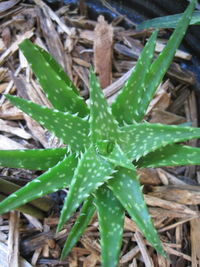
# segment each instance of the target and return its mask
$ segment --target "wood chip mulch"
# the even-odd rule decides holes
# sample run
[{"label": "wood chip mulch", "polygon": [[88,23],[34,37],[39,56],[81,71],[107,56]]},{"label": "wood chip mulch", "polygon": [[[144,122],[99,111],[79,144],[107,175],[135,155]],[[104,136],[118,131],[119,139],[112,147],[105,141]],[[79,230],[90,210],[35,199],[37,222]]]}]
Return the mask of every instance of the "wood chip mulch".
[{"label": "wood chip mulch", "polygon": [[[52,106],[42,91],[24,57],[18,48],[18,44],[27,37],[51,53],[54,57],[63,67],[80,91],[81,95],[88,99],[88,78],[90,65],[94,65],[107,100],[111,103],[129,76],[147,39],[152,34],[149,30],[138,32],[134,28],[126,29],[120,26],[120,22],[125,18],[119,15],[110,25],[103,16],[99,16],[97,21],[91,20],[87,17],[87,6],[80,0],[81,6],[77,7],[62,4],[54,11],[41,0],[36,0],[32,3],[18,0],[0,1],[0,4],[0,142],[0,149],[23,149],[60,147],[59,141],[46,130],[7,101],[2,93],[16,94],[39,104]],[[188,166],[138,170],[141,181],[144,186],[145,198],[154,222],[169,258],[165,259],[157,255],[140,233],[134,222],[127,215],[125,221],[122,249],[120,257],[120,266],[200,266],[200,221],[199,217],[200,191],[200,170],[198,166]],[[48,208],[46,213],[37,207],[37,212],[42,215],[43,219],[38,219],[18,211],[13,211],[0,217],[0,266],[36,266],[41,267],[45,266],[94,267],[100,266],[100,250],[97,218],[96,214],[82,237],[65,261],[60,262],[59,257],[66,238],[79,212],[73,216],[60,233],[55,233],[58,221],[60,208],[67,191],[63,190],[46,199]],[[154,123],[177,124],[189,122],[195,127],[197,123],[198,113],[194,88],[197,84],[194,75],[188,71],[180,68],[180,62],[191,61],[191,55],[178,49],[175,59],[151,103],[146,116],[147,120]],[[20,187],[39,175],[40,172],[0,167],[0,180],[9,182]],[[162,37],[162,31],[157,42],[156,52],[162,51],[166,41]],[[192,146],[198,146],[198,140],[193,140],[186,143]],[[0,197],[5,194],[0,187]]]}]

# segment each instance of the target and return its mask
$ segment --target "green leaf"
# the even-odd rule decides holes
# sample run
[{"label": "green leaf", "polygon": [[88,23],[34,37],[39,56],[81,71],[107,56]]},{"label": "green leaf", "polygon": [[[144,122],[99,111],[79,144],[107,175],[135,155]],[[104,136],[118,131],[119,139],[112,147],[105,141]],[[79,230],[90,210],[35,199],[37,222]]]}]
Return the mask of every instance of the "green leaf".
[{"label": "green leaf", "polygon": [[101,156],[104,158],[115,165],[116,166],[120,166],[125,168],[132,169],[134,170],[135,168],[132,163],[126,156],[118,144],[115,144],[114,148],[113,149],[110,153],[105,156]]},{"label": "green leaf", "polygon": [[64,260],[68,254],[74,246],[76,244],[83,233],[85,229],[91,220],[93,216],[95,211],[95,207],[93,203],[94,199],[93,196],[90,196],[84,203],[79,216],[71,230],[68,236],[61,254],[61,260]]},{"label": "green leaf", "polygon": [[21,150],[0,150],[0,166],[15,168],[19,168],[35,170],[46,170],[51,167],[52,167],[60,161],[61,161],[63,157],[67,154],[67,152],[66,148],[54,148],[52,149],[43,149]]},{"label": "green leaf", "polygon": [[16,208],[29,202],[33,200],[48,194],[64,188],[68,186],[71,182],[77,162],[77,158],[73,155],[72,155],[60,162],[55,166],[51,168],[46,172],[32,181],[22,188],[12,194],[0,203],[0,214],[2,214]]},{"label": "green leaf", "polygon": [[[178,22],[181,18],[183,14],[184,13],[180,13],[180,14],[171,15],[167,16],[152,18],[154,19],[147,20],[137,25],[137,30],[141,30],[149,28],[174,28],[177,26]],[[190,25],[200,24],[200,11],[194,11],[191,18]]]},{"label": "green leaf", "polygon": [[144,157],[143,157],[137,162],[137,166],[140,168],[154,167],[169,166],[193,165],[200,165],[200,148],[185,146],[173,144],[174,145],[169,145],[163,148],[158,149],[153,152],[150,153]]},{"label": "green leaf", "polygon": [[102,262],[102,266],[107,267],[118,267],[118,261],[121,247],[123,230],[124,220],[124,210],[121,204],[111,191],[104,185],[98,189],[95,195],[96,199],[95,203],[96,203],[98,215],[99,225],[101,240],[101,248]]},{"label": "green leaf", "polygon": [[[79,93],[77,89],[73,83],[67,75],[64,70],[50,54],[46,51],[40,47],[34,44],[28,40],[25,40],[22,44],[22,45],[20,43],[20,48],[21,50],[21,46],[23,46],[25,42],[26,44],[25,43],[26,48],[28,45],[30,49],[31,46],[32,48],[35,47],[39,50],[40,53],[44,58],[47,63],[48,64],[49,64],[53,71],[54,70],[56,74],[56,75],[60,76],[61,80],[63,80],[68,87],[72,89],[73,89],[74,93],[77,93],[75,94],[79,95]],[[64,87],[61,89],[65,91],[67,89]],[[29,55],[28,55],[29,57],[31,56]],[[32,64],[31,61],[30,63]],[[87,106],[86,107],[87,109]]]},{"label": "green leaf", "polygon": [[108,104],[105,98],[95,75],[93,71],[91,69],[90,74],[90,115],[91,131],[93,143],[97,144],[97,147],[101,141],[108,141],[110,142],[115,141],[118,133],[118,124],[113,115],[112,114],[111,109]]},{"label": "green leaf", "polygon": [[123,168],[118,168],[118,172],[113,176],[115,177],[107,182],[109,188],[113,191],[114,195],[118,198],[124,208],[127,210],[129,214],[135,222],[146,238],[151,244],[161,255],[165,256],[165,252],[163,250],[160,240],[152,222],[152,221],[148,212],[146,204],[144,200],[142,191],[140,185],[139,180],[135,171]]},{"label": "green leaf", "polygon": [[62,210],[60,219],[58,227],[58,231],[61,229],[65,222],[69,219],[71,215],[88,196],[92,193],[99,187],[107,180],[111,178],[110,176],[114,171],[112,165],[107,162],[95,151],[93,147],[90,147],[82,156],[76,169],[74,175],[72,182],[71,181],[70,189],[67,196]]},{"label": "green leaf", "polygon": [[[44,219],[45,215],[44,212],[35,207],[30,204],[25,204],[27,205],[23,205],[17,208],[16,209],[16,210],[34,217],[41,220]],[[2,201],[6,198],[8,198],[0,193],[0,201]]]},{"label": "green leaf", "polygon": [[20,49],[23,53],[30,65],[47,96],[50,101],[54,107],[60,111],[64,112],[79,113],[79,116],[83,117],[88,115],[88,109],[84,99],[80,97],[77,93],[77,91],[70,80],[59,65],[55,61],[49,54],[28,40],[24,40],[20,45]]},{"label": "green leaf", "polygon": [[183,127],[175,125],[166,125],[158,124],[140,123],[142,124],[137,124],[124,127],[120,128],[122,129],[121,135],[120,133],[121,141],[120,146],[128,158],[133,160],[137,160],[141,157],[146,155],[151,152],[155,150],[170,144],[181,142],[192,139],[199,138],[200,136],[200,128],[187,127]]},{"label": "green leaf", "polygon": [[89,132],[89,126],[88,122],[76,116],[69,113],[64,113],[57,110],[47,108],[47,107],[39,105],[21,98],[15,97],[17,96],[6,95],[7,99],[9,99],[11,103],[19,108],[30,116],[46,128],[56,136],[61,139],[63,143],[68,145],[73,151],[77,151],[84,150],[85,147],[89,145],[89,140],[88,136]]},{"label": "green leaf", "polygon": [[190,22],[191,18],[196,2],[195,0],[192,0],[180,20],[176,28],[170,38],[165,47],[151,66],[149,72],[146,77],[145,81],[145,85],[146,87],[144,91],[143,95],[141,99],[140,105],[137,110],[137,115],[138,113],[137,120],[138,122],[142,120],[145,114],[150,102],[152,99],[154,95],[156,90],[161,82],[166,72],[172,61],[177,48],[178,48],[184,36]]},{"label": "green leaf", "polygon": [[145,79],[149,72],[149,68],[151,64],[153,59],[156,41],[157,35],[157,31],[155,31],[150,38],[144,48],[130,77],[112,105],[112,112],[120,124],[121,126],[125,123],[130,124],[134,122],[134,121],[138,121],[138,116],[140,115],[138,112],[143,96],[145,93],[146,86]]}]

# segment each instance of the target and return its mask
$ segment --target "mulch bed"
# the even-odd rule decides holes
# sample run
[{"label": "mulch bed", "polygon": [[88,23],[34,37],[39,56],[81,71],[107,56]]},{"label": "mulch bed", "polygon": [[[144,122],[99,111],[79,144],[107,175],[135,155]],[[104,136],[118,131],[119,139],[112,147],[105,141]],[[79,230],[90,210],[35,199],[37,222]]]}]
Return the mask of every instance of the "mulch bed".
[{"label": "mulch bed", "polygon": [[[18,44],[27,37],[51,53],[54,57],[63,67],[80,91],[81,95],[87,100],[89,83],[88,78],[90,65],[94,65],[107,100],[111,103],[129,76],[131,71],[135,64],[146,41],[151,34],[151,30],[136,31],[133,24],[130,29],[123,28],[120,23],[127,18],[119,15],[109,25],[102,15],[95,21],[87,17],[87,6],[80,0],[81,6],[73,8],[69,5],[60,4],[54,11],[41,0],[36,0],[32,3],[18,0],[8,0],[0,3],[0,108],[0,149],[26,149],[58,147],[62,145],[59,140],[32,119],[10,104],[4,97],[3,93],[17,94],[36,103],[52,107],[42,91],[27,62],[18,48]],[[138,170],[141,182],[144,186],[145,197],[154,222],[169,258],[165,259],[158,255],[141,235],[136,225],[127,215],[125,221],[122,249],[120,259],[120,266],[198,266],[200,262],[200,224],[198,204],[200,203],[200,170],[198,166],[186,166],[151,169]],[[43,219],[38,219],[18,211],[13,211],[0,217],[0,258],[1,266],[46,266],[95,267],[100,266],[100,248],[97,218],[96,214],[81,239],[63,263],[59,261],[61,250],[68,234],[79,212],[73,216],[60,233],[55,233],[63,200],[68,190],[62,190],[46,198],[48,205],[47,212],[42,211]],[[151,122],[169,124],[190,123],[197,128],[198,112],[194,87],[198,87],[194,75],[190,72],[181,68],[181,62],[190,61],[191,55],[178,49],[175,59],[151,103],[146,116],[146,120]],[[40,172],[0,167],[0,184],[6,181],[21,186],[38,176]],[[162,37],[164,31],[160,31],[160,37],[157,42],[156,52],[161,52],[166,42]],[[193,140],[186,143],[192,146],[198,146],[198,140]],[[4,191],[0,187],[0,194],[5,195]]]}]

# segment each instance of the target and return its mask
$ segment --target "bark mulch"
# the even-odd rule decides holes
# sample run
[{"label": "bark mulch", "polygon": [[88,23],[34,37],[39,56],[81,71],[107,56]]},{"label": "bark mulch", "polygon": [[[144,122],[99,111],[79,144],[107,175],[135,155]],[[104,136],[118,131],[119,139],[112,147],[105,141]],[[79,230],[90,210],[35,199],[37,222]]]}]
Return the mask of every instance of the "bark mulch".
[{"label": "bark mulch", "polygon": [[[130,29],[123,28],[120,23],[126,18],[118,13],[115,19],[109,24],[102,15],[96,20],[91,20],[87,15],[87,6],[82,0],[78,7],[60,4],[54,10],[41,0],[35,0],[31,2],[16,0],[0,1],[0,130],[0,149],[25,149],[59,147],[61,142],[41,126],[8,102],[3,95],[5,93],[16,94],[39,104],[51,106],[34,76],[27,62],[18,48],[18,44],[27,37],[51,53],[54,57],[63,67],[86,100],[88,99],[88,78],[90,65],[94,65],[107,100],[111,103],[129,76],[147,39],[151,35],[151,30],[136,31],[133,24]],[[138,170],[141,182],[144,186],[145,197],[154,222],[169,258],[165,259],[157,255],[140,233],[136,225],[127,215],[125,221],[122,249],[120,257],[120,266],[200,266],[200,223],[198,206],[200,202],[200,170],[198,166],[186,166]],[[95,215],[81,239],[63,263],[59,261],[61,250],[68,234],[77,216],[78,212],[66,223],[64,230],[56,234],[59,212],[68,190],[62,190],[44,199],[46,209],[36,208],[33,213],[36,217],[16,211],[0,216],[0,265],[16,267],[21,266],[46,266],[95,267],[100,266],[100,249],[97,217]],[[149,107],[146,117],[146,121],[170,124],[190,123],[197,128],[198,114],[195,90],[198,86],[193,74],[187,70],[181,68],[181,62],[191,61],[191,55],[186,52],[178,50],[175,58]],[[13,186],[21,186],[38,176],[40,172],[0,167],[0,196],[4,197]],[[160,31],[155,52],[161,52],[166,42],[162,37],[164,31]],[[186,143],[192,146],[198,146],[198,140],[193,140]],[[5,187],[6,182],[13,184]],[[106,5],[106,1],[101,1]]]}]

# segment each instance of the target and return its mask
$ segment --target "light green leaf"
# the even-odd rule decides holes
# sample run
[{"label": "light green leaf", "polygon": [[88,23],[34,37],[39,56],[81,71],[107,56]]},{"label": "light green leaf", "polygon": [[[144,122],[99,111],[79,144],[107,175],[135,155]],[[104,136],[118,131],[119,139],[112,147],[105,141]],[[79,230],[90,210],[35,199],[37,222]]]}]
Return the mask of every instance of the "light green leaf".
[{"label": "light green leaf", "polygon": [[52,167],[60,161],[61,161],[65,154],[67,156],[67,152],[66,148],[54,148],[52,149],[43,149],[21,150],[0,150],[0,166],[15,168],[20,168],[34,170],[46,170],[51,167]]},{"label": "light green leaf", "polygon": [[94,199],[93,196],[90,196],[84,203],[79,216],[76,221],[69,234],[66,241],[62,251],[61,258],[61,260],[64,260],[68,254],[74,246],[76,244],[83,233],[85,229],[91,220],[93,216],[95,211],[95,207],[93,203]]},{"label": "light green leaf", "polygon": [[16,208],[29,202],[40,197],[67,187],[70,183],[72,179],[77,162],[77,158],[73,155],[72,155],[60,162],[55,166],[51,168],[46,172],[32,181],[22,188],[12,194],[0,203],[0,214],[2,214]]},{"label": "light green leaf", "polygon": [[141,104],[142,99],[146,89],[145,79],[147,74],[148,74],[150,65],[151,65],[154,54],[155,47],[157,35],[157,30],[152,35],[147,43],[144,48],[130,77],[112,105],[112,112],[120,124],[123,125],[124,123],[131,124],[135,121],[138,121],[138,117],[140,114],[138,113],[139,107]]},{"label": "light green leaf", "polygon": [[[179,13],[181,14],[170,15],[168,16],[158,17],[151,19],[145,21],[137,25],[137,30],[141,30],[149,28],[174,28],[177,26],[178,22],[181,18],[183,14],[184,13]],[[194,11],[191,18],[190,25],[200,24],[200,11]]]},{"label": "light green leaf", "polygon": [[138,117],[137,115],[137,120],[138,122],[142,120],[143,119],[150,102],[154,95],[156,90],[161,82],[164,76],[172,61],[177,48],[178,48],[184,36],[190,22],[194,8],[195,8],[196,1],[192,0],[180,20],[177,26],[163,50],[152,64],[150,68],[149,72],[146,77],[145,82],[146,87],[144,91],[143,96],[140,103],[139,109],[137,109]]},{"label": "light green leaf", "polygon": [[78,112],[80,117],[85,117],[88,113],[88,109],[84,99],[80,97],[77,93],[77,91],[70,80],[59,65],[55,61],[49,54],[28,40],[24,40],[20,45],[20,49],[23,53],[26,58],[39,81],[48,98],[54,107],[60,111],[65,112],[70,112],[73,114]]},{"label": "light green leaf", "polygon": [[126,168],[135,170],[135,168],[132,163],[126,156],[118,144],[115,144],[115,145],[112,151],[108,154],[104,156],[101,156],[104,158],[115,165],[116,166],[120,166]]},{"label": "light green leaf", "polygon": [[107,267],[118,267],[118,261],[121,247],[123,230],[124,220],[124,209],[121,204],[111,191],[104,185],[98,189],[96,193],[96,201],[95,201],[97,208],[99,224],[101,240],[101,248],[102,262],[102,266]]},{"label": "light green leaf", "polygon": [[128,169],[122,168],[118,168],[118,172],[113,176],[115,177],[107,182],[109,188],[113,191],[114,195],[118,198],[122,205],[128,212],[129,214],[135,222],[146,238],[151,244],[161,255],[165,256],[165,252],[164,252],[158,235],[155,229],[149,214],[147,208],[140,185],[139,180],[135,171]]},{"label": "light green leaf", "polygon": [[89,140],[88,136],[89,132],[89,126],[88,122],[76,116],[69,113],[64,113],[57,110],[47,108],[47,107],[39,105],[21,98],[15,97],[17,96],[6,95],[7,99],[9,99],[11,103],[19,108],[30,116],[46,128],[56,136],[61,139],[63,143],[68,145],[73,151],[77,151],[84,150],[85,147],[89,145]]},{"label": "light green leaf", "polygon": [[65,222],[69,219],[72,214],[86,198],[105,182],[107,180],[111,178],[110,176],[114,171],[112,165],[107,162],[95,151],[93,147],[90,147],[82,156],[76,169],[74,175],[71,185],[62,210],[58,227],[58,231],[61,229]]},{"label": "light green leaf", "polygon": [[200,136],[200,128],[178,126],[176,125],[168,125],[156,124],[143,123],[122,127],[122,131],[120,135],[121,139],[120,145],[122,149],[125,153],[129,159],[137,160],[141,157],[146,155],[151,152],[155,150],[170,144],[181,142],[192,139],[199,138]]},{"label": "light green leaf", "polygon": [[115,141],[118,133],[118,124],[113,115],[112,114],[111,109],[108,104],[105,98],[95,75],[93,71],[91,69],[90,74],[90,115],[91,131],[93,143],[97,144],[97,147],[101,141],[105,140],[110,142]]},{"label": "light green leaf", "polygon": [[173,144],[174,145],[169,145],[165,147],[156,150],[143,157],[137,162],[137,166],[140,168],[154,167],[169,166],[193,165],[200,165],[200,148],[185,146]]}]

